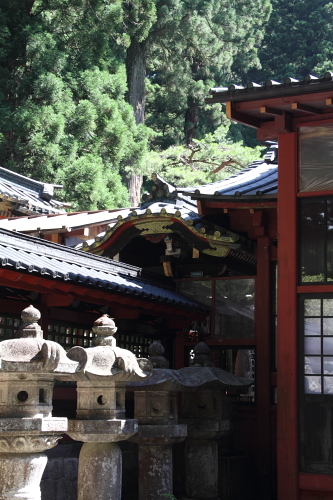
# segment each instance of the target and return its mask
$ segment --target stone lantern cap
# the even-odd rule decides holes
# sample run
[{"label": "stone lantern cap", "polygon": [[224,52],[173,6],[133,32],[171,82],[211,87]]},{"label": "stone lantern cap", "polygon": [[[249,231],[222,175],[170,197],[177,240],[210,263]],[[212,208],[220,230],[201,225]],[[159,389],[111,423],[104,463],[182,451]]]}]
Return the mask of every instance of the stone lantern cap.
[{"label": "stone lantern cap", "polygon": [[70,420],[67,434],[73,439],[86,442],[114,442],[127,439],[138,431],[138,424],[136,419],[125,419],[125,397],[126,381],[133,381],[144,380],[151,375],[153,368],[151,363],[146,359],[137,359],[132,352],[117,347],[113,335],[118,331],[113,320],[108,315],[104,315],[94,322],[93,332],[96,336],[93,340],[93,347],[85,349],[78,346],[71,349],[67,354],[68,358],[78,363],[78,371],[74,374],[68,375],[67,380],[75,380],[77,384],[78,401],[77,403],[76,420]]},{"label": "stone lantern cap", "polygon": [[[159,353],[159,366],[154,369],[151,377],[147,380],[140,382],[127,382],[127,390],[134,391],[147,390],[174,391],[187,391],[196,390],[200,388],[207,388],[219,390],[227,390],[232,393],[241,392],[253,384],[255,380],[236,376],[223,370],[218,368],[214,368],[209,356],[210,349],[207,345],[201,342],[194,349],[195,358],[194,363],[191,367],[187,367],[176,370],[162,368],[163,363],[161,360],[164,349],[162,345],[156,342],[150,346],[150,351],[154,356],[155,361],[157,352]],[[150,361],[153,358],[149,357]]]},{"label": "stone lantern cap", "polygon": [[231,390],[231,392],[240,392],[254,384],[254,380],[236,376],[218,368],[210,367],[200,367],[200,370],[194,367],[186,367],[178,370],[168,369],[154,369],[152,376],[147,380],[140,382],[127,382],[127,390],[133,390],[138,391],[142,386],[142,390],[149,390],[179,391],[194,390],[200,388],[207,388]]},{"label": "stone lantern cap", "polygon": [[67,418],[52,418],[52,394],[55,375],[60,376],[64,373],[74,373],[78,367],[78,363],[67,358],[65,350],[57,343],[43,339],[43,332],[38,323],[41,316],[37,309],[30,305],[21,313],[22,323],[17,333],[20,338],[5,340],[0,343],[0,382],[1,386],[0,397],[0,453],[36,453],[54,447],[67,429]]},{"label": "stone lantern cap", "polygon": [[95,322],[93,329],[95,336],[93,343],[94,347],[84,349],[78,346],[72,348],[67,354],[68,358],[78,364],[78,369],[75,374],[68,376],[68,380],[85,381],[106,381],[110,378],[115,382],[122,382],[147,379],[151,374],[153,369],[151,362],[143,358],[138,358],[131,352],[116,346],[116,342],[113,336],[117,329],[113,320],[105,314]]},{"label": "stone lantern cap", "polygon": [[16,333],[22,338],[11,339],[0,342],[0,372],[15,372],[62,373],[73,373],[77,370],[78,363],[67,358],[66,352],[60,344],[52,341],[44,340],[42,330],[38,323],[41,316],[40,311],[31,305],[23,310],[21,315],[22,323],[20,328]]}]

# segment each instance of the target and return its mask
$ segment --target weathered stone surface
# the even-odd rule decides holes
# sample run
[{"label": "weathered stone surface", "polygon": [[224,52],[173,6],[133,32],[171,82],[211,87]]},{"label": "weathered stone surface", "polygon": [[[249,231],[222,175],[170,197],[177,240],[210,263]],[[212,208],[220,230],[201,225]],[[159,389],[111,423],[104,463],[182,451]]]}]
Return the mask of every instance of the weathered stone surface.
[{"label": "weathered stone surface", "polygon": [[112,377],[113,382],[118,381],[124,382],[127,380],[141,380],[150,376],[152,371],[152,365],[147,359],[143,358],[137,359],[133,353],[127,350],[116,347],[116,343],[113,335],[117,329],[112,319],[105,315],[95,321],[93,331],[96,335],[93,341],[94,347],[85,349],[78,346],[71,349],[67,354],[68,358],[79,363],[79,369],[74,378],[70,376],[70,380],[85,381],[101,381],[99,377]]},{"label": "weathered stone surface", "polygon": [[41,434],[30,435],[26,434],[20,435],[21,434],[6,435],[0,434],[0,453],[33,453],[42,452],[57,445],[58,440],[61,438],[61,435],[55,436],[53,434],[39,435]]},{"label": "weathered stone surface", "polygon": [[169,364],[168,362],[163,355],[165,351],[163,345],[159,342],[154,341],[149,347],[148,350],[149,356],[149,360],[152,364],[154,369],[155,368],[163,368],[167,369],[169,368]]},{"label": "weathered stone surface", "polygon": [[67,419],[62,417],[51,417],[47,418],[37,417],[35,418],[0,418],[0,435],[5,432],[26,432],[30,433],[39,432],[57,432],[62,433],[66,432],[67,428]]},{"label": "weathered stone surface", "polygon": [[0,453],[0,500],[40,500],[41,496],[40,487],[40,482],[47,460],[46,455],[40,454],[28,454]]},{"label": "weathered stone surface", "polygon": [[145,390],[139,390],[134,393],[135,408],[134,413],[140,424],[146,424],[144,425],[155,424],[159,425],[163,424],[168,425],[177,423],[178,419],[177,397],[177,393],[173,391],[150,391],[149,386],[145,386]]},{"label": "weathered stone surface", "polygon": [[173,425],[139,425],[138,433],[134,435],[131,439],[131,441],[148,446],[149,445],[155,446],[160,445],[172,444],[179,441],[183,440],[187,435],[187,426],[182,424],[177,424]]},{"label": "weathered stone surface", "polygon": [[25,500],[40,500],[41,496],[40,487],[40,481],[48,459],[42,452],[55,446],[62,435],[67,429],[67,418],[52,418],[52,393],[55,370],[60,373],[64,371],[73,372],[77,369],[78,363],[67,358],[65,350],[58,344],[43,340],[43,333],[37,322],[40,318],[40,312],[30,305],[22,313],[22,325],[18,332],[23,338],[6,340],[0,343],[0,500],[20,499]]},{"label": "weathered stone surface", "polygon": [[67,434],[73,439],[84,442],[115,442],[128,439],[129,438],[138,431],[138,424],[136,419],[128,419],[126,420],[122,419],[118,420],[114,419],[115,420],[70,420],[68,423],[68,429]]},{"label": "weathered stone surface", "polygon": [[122,471],[121,454],[119,446],[115,443],[85,443],[82,448],[79,459],[78,496],[78,500],[121,500],[121,475]]},{"label": "weathered stone surface", "polygon": [[138,431],[137,420],[125,420],[125,399],[126,381],[137,380],[143,380],[151,375],[152,369],[151,363],[145,359],[137,359],[133,353],[124,349],[117,348],[113,335],[116,330],[113,320],[105,314],[95,322],[93,330],[96,336],[93,342],[94,347],[86,349],[75,347],[68,352],[68,357],[78,364],[78,370],[75,375],[68,376],[68,380],[76,380],[78,397],[77,410],[77,420],[71,420],[69,424],[68,435],[74,439],[85,442],[81,450],[79,461],[78,500],[121,500],[121,454],[119,446],[114,443],[127,439]]},{"label": "weathered stone surface", "polygon": [[151,444],[148,446],[139,445],[139,464],[141,464],[139,471],[139,499],[148,499],[152,498],[158,500],[164,500],[166,494],[174,492],[173,491],[172,458],[172,447],[169,445],[162,446],[162,445],[155,446]]},{"label": "weathered stone surface", "polygon": [[186,481],[186,497],[191,499],[210,500],[217,499],[218,491],[218,448],[217,441],[213,440],[208,441],[200,440],[190,439],[185,442],[185,459]]},{"label": "weathered stone surface", "polygon": [[200,387],[216,388],[221,390],[236,391],[242,391],[253,384],[253,380],[240,377],[234,375],[218,368],[208,367],[186,367],[178,370],[164,369],[155,369],[150,379],[139,382],[127,382],[127,390],[144,390],[144,386],[149,386],[150,390],[161,390],[178,391],[195,390]]},{"label": "weathered stone surface", "polygon": [[193,350],[194,354],[194,358],[192,364],[193,367],[213,367],[214,365],[210,357],[210,350],[208,346],[203,342],[199,342],[194,348]]},{"label": "weathered stone surface", "polygon": [[72,373],[76,371],[77,363],[67,358],[65,350],[57,343],[43,339],[43,332],[37,322],[40,318],[40,312],[31,305],[21,313],[22,324],[17,333],[20,338],[5,340],[0,343],[0,371],[11,372],[37,372],[48,373],[56,371],[60,372]]}]

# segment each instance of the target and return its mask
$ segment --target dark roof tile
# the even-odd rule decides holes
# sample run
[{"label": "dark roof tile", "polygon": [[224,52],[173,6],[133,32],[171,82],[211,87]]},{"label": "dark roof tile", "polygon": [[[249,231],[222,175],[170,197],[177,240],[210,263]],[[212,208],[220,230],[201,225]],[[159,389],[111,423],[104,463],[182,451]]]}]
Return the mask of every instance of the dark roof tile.
[{"label": "dark roof tile", "polygon": [[199,311],[205,311],[202,306],[171,290],[148,282],[140,277],[141,269],[104,258],[89,254],[22,234],[0,229],[0,267],[9,267],[12,271],[15,267],[23,272],[33,272],[47,278],[75,282],[78,286],[82,285],[102,288],[113,293],[118,293],[155,300],[167,304],[172,303],[181,308],[192,309]]},{"label": "dark roof tile", "polygon": [[189,194],[196,195],[234,196],[238,197],[244,195],[256,197],[266,194],[277,194],[278,180],[277,151],[277,145],[273,144],[265,156],[265,159],[256,161],[235,175],[217,182],[200,186],[181,189],[181,191]]}]

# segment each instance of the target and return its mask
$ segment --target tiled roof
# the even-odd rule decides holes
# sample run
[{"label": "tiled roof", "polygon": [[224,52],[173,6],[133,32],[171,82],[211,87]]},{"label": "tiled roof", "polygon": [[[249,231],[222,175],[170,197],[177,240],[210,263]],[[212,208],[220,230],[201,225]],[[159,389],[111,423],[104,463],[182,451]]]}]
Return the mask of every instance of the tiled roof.
[{"label": "tiled roof", "polygon": [[193,221],[200,221],[200,217],[197,212],[185,206],[168,203],[157,202],[144,209],[139,208],[134,210],[124,210],[118,214],[116,218],[111,221],[106,230],[102,232],[93,239],[85,241],[85,242],[77,246],[77,248],[92,249],[101,244],[105,240],[109,238],[110,234],[125,222],[135,219],[146,218],[150,216],[161,216],[168,215],[180,217],[186,221],[192,221],[189,223],[193,224]]},{"label": "tiled roof", "polygon": [[277,154],[278,150],[277,144],[273,144],[264,159],[256,161],[251,164],[240,172],[226,179],[213,183],[200,186],[181,189],[179,188],[181,192],[195,196],[202,195],[221,196],[247,199],[252,198],[258,199],[265,198],[276,199],[277,195],[278,177]]},{"label": "tiled roof", "polygon": [[[134,211],[124,212],[123,216],[119,216],[117,222],[108,225],[107,229],[92,239],[79,244],[76,248],[94,252],[99,252],[102,245],[106,244],[113,234],[120,229],[123,224],[132,223],[136,226],[141,236],[146,236],[152,234],[166,234],[176,232],[180,232],[180,228],[186,228],[185,232],[188,238],[194,237],[199,244],[205,243],[201,251],[209,255],[216,256],[221,256],[232,255],[237,258],[253,263],[255,263],[254,254],[254,243],[236,233],[235,233],[217,225],[209,223],[204,217],[189,209],[168,203],[157,203],[144,210],[138,209]],[[179,224],[178,228],[174,227]]]},{"label": "tiled roof", "polygon": [[182,195],[174,186],[166,181],[157,173],[152,173],[151,179],[153,182],[150,193],[144,193],[142,197],[142,202],[140,208],[149,208],[153,205],[157,203],[162,203],[173,204],[191,210],[197,211],[196,203],[190,197]]},{"label": "tiled roof", "polygon": [[7,200],[15,204],[14,209],[16,211],[31,215],[36,214],[59,213],[63,205],[60,201],[52,200],[54,189],[62,187],[44,183],[28,178],[10,170],[0,167],[0,199]]},{"label": "tiled roof", "polygon": [[146,300],[198,311],[203,311],[202,306],[171,290],[156,285],[140,277],[141,269],[136,267],[82,252],[36,238],[0,229],[0,268],[35,276],[40,276],[47,279],[69,283],[121,295],[130,296]]},{"label": "tiled roof", "polygon": [[152,214],[159,214],[162,208],[166,207],[171,212],[181,211],[185,218],[188,213],[190,218],[197,217],[197,207],[196,202],[189,197],[176,192],[174,186],[165,182],[161,177],[155,174],[158,180],[168,187],[171,196],[162,200],[156,201],[147,198],[137,209],[127,208],[108,210],[91,211],[66,213],[35,215],[24,217],[13,217],[0,219],[0,227],[7,229],[14,230],[26,233],[41,233],[45,234],[59,232],[65,233],[90,226],[108,225],[112,227],[117,223],[119,217],[125,219],[130,216],[134,209],[140,215],[145,213],[148,208]]},{"label": "tiled roof", "polygon": [[95,225],[107,224],[117,221],[118,216],[129,212],[129,209],[117,209],[115,210],[104,210],[83,212],[79,212],[52,214],[36,216],[19,217],[4,219],[0,219],[0,227],[7,229],[14,230],[26,233],[33,233],[39,231],[43,233],[62,232],[70,232],[70,231]]},{"label": "tiled roof", "polygon": [[210,94],[214,97],[206,100],[211,103],[216,99],[220,102],[225,102],[229,101],[236,102],[242,101],[242,102],[269,98],[274,96],[281,95],[285,97],[289,96],[298,95],[316,92],[323,92],[329,90],[333,90],[332,72],[326,72],[322,78],[311,75],[306,75],[302,81],[288,76],[283,83],[272,80],[268,80],[263,85],[252,82],[249,82],[246,87],[239,85],[231,85],[227,87],[210,88]]}]

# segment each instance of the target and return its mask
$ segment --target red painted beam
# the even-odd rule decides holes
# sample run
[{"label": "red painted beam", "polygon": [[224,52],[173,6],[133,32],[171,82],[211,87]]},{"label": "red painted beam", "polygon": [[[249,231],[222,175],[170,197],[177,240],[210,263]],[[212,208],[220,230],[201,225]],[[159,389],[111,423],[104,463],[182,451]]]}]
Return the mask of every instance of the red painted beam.
[{"label": "red painted beam", "polygon": [[205,207],[218,209],[220,210],[224,208],[235,209],[249,209],[262,208],[260,209],[267,208],[277,208],[277,201],[269,202],[232,202],[227,202],[222,200],[220,201],[205,201]]},{"label": "red painted beam", "polygon": [[[333,91],[324,91],[326,92],[308,94],[288,96],[277,97],[265,99],[259,99],[255,101],[240,102],[235,104],[234,106],[236,110],[244,112],[251,110],[256,110],[260,111],[260,107],[269,106],[275,108],[281,106],[286,110],[291,110],[291,105],[296,100],[300,103],[308,104],[316,102],[323,102],[327,99],[333,97]],[[330,108],[327,106],[327,112],[330,112]],[[289,107],[285,106],[289,104]],[[309,120],[309,117],[306,118]]]},{"label": "red painted beam", "polygon": [[299,488],[306,490],[327,491],[331,493],[333,499],[333,475],[313,474],[299,473]]},{"label": "red painted beam", "polygon": [[270,364],[271,314],[271,292],[270,287],[271,265],[270,247],[271,243],[269,237],[263,237],[257,239],[257,275],[255,281],[255,325],[256,347],[256,394],[257,416],[257,436],[260,437],[257,444],[258,462],[258,482],[259,486],[258,499],[266,500],[270,497],[271,491],[271,428],[270,430],[271,420],[270,410],[271,404]]},{"label": "red painted beam", "polygon": [[297,226],[297,207],[296,203],[297,181],[297,137],[296,133],[279,136],[279,166],[278,189],[278,327],[278,345],[277,354],[278,360],[277,377],[278,395],[277,418],[277,449],[278,471],[278,500],[298,500],[299,495],[298,482],[298,419],[297,364],[298,354],[297,331],[297,258],[296,250]]},{"label": "red painted beam", "polygon": [[[103,294],[96,298],[94,294],[95,290],[83,287],[69,285],[69,289],[73,298],[80,300],[84,297],[87,302],[112,306],[116,304],[130,304],[130,306],[150,311],[154,316],[158,311],[158,314],[184,317],[199,320],[204,319],[204,314],[166,305],[138,299],[131,297],[125,297],[116,294],[103,292],[97,292]],[[0,274],[0,286],[4,286],[38,292],[46,295],[63,296],[64,292],[61,288],[62,283],[41,278],[39,284],[32,284],[21,279],[24,275],[20,273],[6,270],[5,273]]]}]

